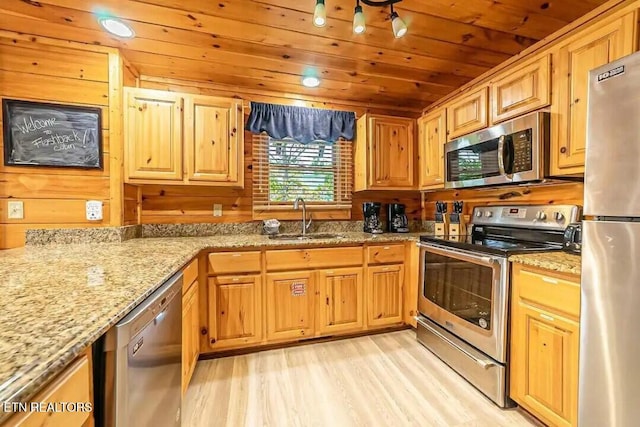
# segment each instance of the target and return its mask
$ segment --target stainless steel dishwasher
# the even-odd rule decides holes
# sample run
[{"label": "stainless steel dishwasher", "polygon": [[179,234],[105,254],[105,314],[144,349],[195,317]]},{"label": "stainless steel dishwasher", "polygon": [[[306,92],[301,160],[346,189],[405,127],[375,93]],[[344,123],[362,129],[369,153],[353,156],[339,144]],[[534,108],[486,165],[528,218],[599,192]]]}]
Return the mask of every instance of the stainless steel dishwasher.
[{"label": "stainless steel dishwasher", "polygon": [[110,427],[173,427],[181,425],[181,379],[182,321],[181,306],[182,272],[170,279],[106,333],[104,345],[104,419],[102,425]]}]

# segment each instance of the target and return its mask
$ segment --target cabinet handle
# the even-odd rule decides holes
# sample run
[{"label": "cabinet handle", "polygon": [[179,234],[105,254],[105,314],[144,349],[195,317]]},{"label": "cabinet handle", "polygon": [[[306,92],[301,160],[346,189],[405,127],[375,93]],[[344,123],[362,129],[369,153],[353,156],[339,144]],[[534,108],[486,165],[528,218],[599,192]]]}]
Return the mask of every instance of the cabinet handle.
[{"label": "cabinet handle", "polygon": [[542,318],[551,322],[553,322],[555,320],[554,317],[541,313],[540,316]]},{"label": "cabinet handle", "polygon": [[384,246],[383,248],[384,250],[388,250],[391,248],[388,246]]},{"label": "cabinet handle", "polygon": [[564,154],[567,152],[567,148],[565,147],[561,147],[560,151],[563,155]]},{"label": "cabinet handle", "polygon": [[542,277],[542,280],[545,282],[556,285],[558,284],[558,281],[554,279],[546,277]]}]

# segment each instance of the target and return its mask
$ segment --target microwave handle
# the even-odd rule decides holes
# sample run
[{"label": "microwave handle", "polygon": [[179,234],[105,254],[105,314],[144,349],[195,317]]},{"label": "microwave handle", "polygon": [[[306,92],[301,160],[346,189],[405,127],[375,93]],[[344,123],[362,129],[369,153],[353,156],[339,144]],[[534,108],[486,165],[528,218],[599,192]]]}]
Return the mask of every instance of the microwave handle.
[{"label": "microwave handle", "polygon": [[497,152],[498,156],[498,164],[499,172],[501,176],[505,176],[506,174],[505,166],[504,161],[504,152],[506,145],[506,135],[501,135],[498,140],[498,148]]}]

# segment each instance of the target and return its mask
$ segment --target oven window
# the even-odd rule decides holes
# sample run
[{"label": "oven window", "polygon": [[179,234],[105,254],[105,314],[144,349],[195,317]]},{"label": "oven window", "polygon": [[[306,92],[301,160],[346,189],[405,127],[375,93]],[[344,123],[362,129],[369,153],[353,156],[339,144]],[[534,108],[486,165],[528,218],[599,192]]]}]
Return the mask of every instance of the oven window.
[{"label": "oven window", "polygon": [[494,139],[482,143],[471,146],[447,153],[447,181],[452,182],[486,178],[500,175],[498,160],[498,139]]},{"label": "oven window", "polygon": [[491,301],[493,282],[493,271],[490,267],[482,266],[448,257],[426,252],[424,293],[424,297],[451,313],[477,326],[487,330],[491,330]]}]

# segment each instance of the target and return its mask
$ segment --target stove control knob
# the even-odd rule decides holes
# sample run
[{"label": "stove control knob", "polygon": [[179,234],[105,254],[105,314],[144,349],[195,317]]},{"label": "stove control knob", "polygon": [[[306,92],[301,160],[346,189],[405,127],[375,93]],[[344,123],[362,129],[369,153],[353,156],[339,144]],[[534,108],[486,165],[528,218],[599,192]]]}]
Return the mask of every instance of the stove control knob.
[{"label": "stove control knob", "polygon": [[485,214],[484,214],[487,218],[491,218],[493,216],[493,212],[489,211],[485,211]]},{"label": "stove control knob", "polygon": [[482,217],[483,213],[482,215],[482,211],[478,211],[480,210],[476,211],[475,216],[479,218]]},{"label": "stove control knob", "polygon": [[543,211],[538,211],[536,215],[536,219],[538,220],[542,220],[543,221],[547,218],[547,214]]},{"label": "stove control knob", "polygon": [[555,212],[554,217],[556,221],[563,221],[565,218],[562,212]]}]

